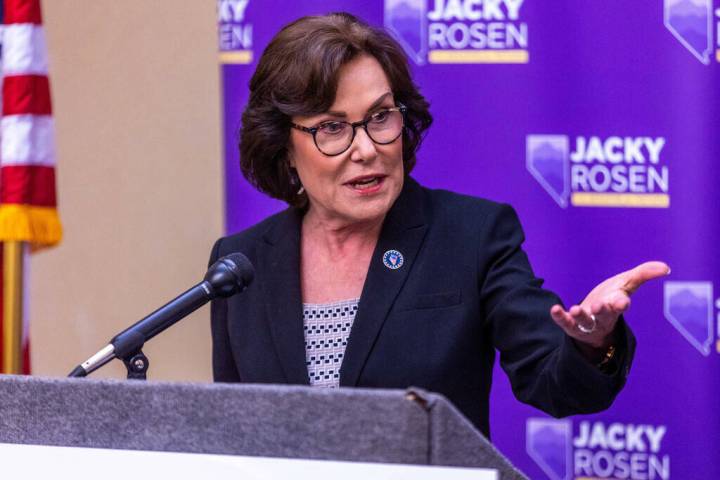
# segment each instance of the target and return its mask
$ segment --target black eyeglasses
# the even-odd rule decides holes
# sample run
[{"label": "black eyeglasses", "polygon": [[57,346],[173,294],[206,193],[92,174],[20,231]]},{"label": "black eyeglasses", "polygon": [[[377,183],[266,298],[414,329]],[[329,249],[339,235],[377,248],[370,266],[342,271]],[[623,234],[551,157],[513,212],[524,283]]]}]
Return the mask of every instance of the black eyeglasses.
[{"label": "black eyeglasses", "polygon": [[404,125],[404,119],[407,108],[403,105],[383,109],[374,113],[364,120],[352,123],[343,121],[326,121],[314,127],[307,127],[293,123],[290,124],[294,128],[312,134],[314,142],[319,151],[327,156],[335,156],[343,153],[350,148],[354,139],[357,127],[362,127],[373,142],[382,145],[390,144],[401,136]]}]

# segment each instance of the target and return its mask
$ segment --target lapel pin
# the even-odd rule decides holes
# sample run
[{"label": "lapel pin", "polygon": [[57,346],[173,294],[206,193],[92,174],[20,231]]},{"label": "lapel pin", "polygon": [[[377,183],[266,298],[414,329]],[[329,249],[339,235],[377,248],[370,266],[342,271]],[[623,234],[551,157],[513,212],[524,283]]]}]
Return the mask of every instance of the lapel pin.
[{"label": "lapel pin", "polygon": [[383,263],[388,269],[395,270],[400,268],[404,263],[404,257],[399,251],[395,250],[387,250],[383,255]]}]

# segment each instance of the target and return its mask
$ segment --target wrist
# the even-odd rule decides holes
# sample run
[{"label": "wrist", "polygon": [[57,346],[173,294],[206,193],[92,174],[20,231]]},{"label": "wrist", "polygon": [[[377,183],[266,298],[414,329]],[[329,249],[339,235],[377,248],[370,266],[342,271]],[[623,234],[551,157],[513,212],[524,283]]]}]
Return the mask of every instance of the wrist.
[{"label": "wrist", "polygon": [[574,344],[583,357],[590,363],[603,372],[608,373],[612,372],[616,363],[617,350],[616,346],[618,343],[617,335],[613,333],[597,346],[573,339]]},{"label": "wrist", "polygon": [[596,365],[601,362],[610,348],[614,348],[612,343],[603,343],[597,346],[573,339],[573,342],[578,350],[588,362]]}]

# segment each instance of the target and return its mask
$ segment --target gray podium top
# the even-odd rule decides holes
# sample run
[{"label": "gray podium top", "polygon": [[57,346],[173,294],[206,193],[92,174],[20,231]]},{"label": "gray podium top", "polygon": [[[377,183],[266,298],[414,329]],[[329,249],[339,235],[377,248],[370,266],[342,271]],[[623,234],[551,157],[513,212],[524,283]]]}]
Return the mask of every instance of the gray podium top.
[{"label": "gray podium top", "polygon": [[419,390],[325,389],[297,386],[233,384],[201,384],[81,379],[49,379],[34,377],[0,376],[0,443],[11,443],[201,453],[470,467],[496,468],[502,479],[526,479],[444,397]]}]

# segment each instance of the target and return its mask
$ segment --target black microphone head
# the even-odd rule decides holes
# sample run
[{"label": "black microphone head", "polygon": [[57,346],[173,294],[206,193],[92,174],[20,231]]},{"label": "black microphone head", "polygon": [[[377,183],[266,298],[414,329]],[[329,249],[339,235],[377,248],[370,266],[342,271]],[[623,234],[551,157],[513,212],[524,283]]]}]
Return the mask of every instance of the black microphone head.
[{"label": "black microphone head", "polygon": [[213,296],[227,297],[243,291],[252,281],[254,277],[254,268],[250,261],[242,253],[232,253],[219,259],[209,267],[204,279],[211,284],[213,292]]}]

